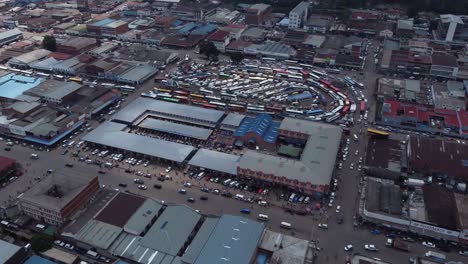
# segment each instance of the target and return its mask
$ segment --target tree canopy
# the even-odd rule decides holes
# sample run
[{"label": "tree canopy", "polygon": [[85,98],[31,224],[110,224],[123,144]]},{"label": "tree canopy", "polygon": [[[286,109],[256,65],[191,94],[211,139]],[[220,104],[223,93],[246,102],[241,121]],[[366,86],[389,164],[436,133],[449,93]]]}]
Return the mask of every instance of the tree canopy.
[{"label": "tree canopy", "polygon": [[199,52],[204,55],[209,59],[217,60],[220,52],[219,51],[212,42],[208,41],[204,41],[199,44]]},{"label": "tree canopy", "polygon": [[50,236],[42,234],[36,234],[31,240],[31,245],[32,249],[36,252],[43,252],[51,248],[53,244],[53,238]]},{"label": "tree canopy", "polygon": [[234,52],[236,53],[230,53],[230,59],[231,59],[233,63],[238,64],[244,59],[244,55],[243,54],[239,52]]},{"label": "tree canopy", "polygon": [[55,37],[49,35],[45,35],[42,42],[42,47],[50,51],[56,51],[57,47],[56,46],[56,41]]}]

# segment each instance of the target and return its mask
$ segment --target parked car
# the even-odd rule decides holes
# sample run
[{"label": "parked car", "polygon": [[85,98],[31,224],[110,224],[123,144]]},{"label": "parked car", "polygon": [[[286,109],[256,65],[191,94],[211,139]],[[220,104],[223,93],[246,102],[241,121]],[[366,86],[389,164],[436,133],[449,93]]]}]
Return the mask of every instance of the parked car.
[{"label": "parked car", "polygon": [[200,200],[208,200],[208,197],[203,195],[201,197],[200,195]]},{"label": "parked car", "polygon": [[125,188],[127,187],[127,184],[125,183],[119,183],[119,185],[117,186]]},{"label": "parked car", "polygon": [[324,229],[328,229],[328,225],[325,223],[320,223],[319,222],[318,227]]},{"label": "parked car", "polygon": [[242,208],[240,212],[246,214],[250,214],[251,212],[252,211],[248,208],[243,208],[243,210]]},{"label": "parked car", "polygon": [[189,202],[194,203],[195,201],[196,200],[192,197],[191,197],[186,200]]},{"label": "parked car", "polygon": [[163,187],[159,184],[155,184],[152,186],[156,189],[160,189]]},{"label": "parked car", "polygon": [[186,189],[180,189],[179,188],[178,193],[182,194],[186,194],[187,193]]},{"label": "parked car", "polygon": [[434,243],[428,241],[424,241],[423,240],[422,245],[429,248],[434,248],[436,247]]},{"label": "parked car", "polygon": [[348,246],[347,244],[344,248],[345,251],[348,252],[353,250],[353,247],[350,243]]},{"label": "parked car", "polygon": [[364,248],[366,249],[364,250],[373,251],[375,252],[379,250],[374,246],[376,245],[369,244],[365,244]]}]

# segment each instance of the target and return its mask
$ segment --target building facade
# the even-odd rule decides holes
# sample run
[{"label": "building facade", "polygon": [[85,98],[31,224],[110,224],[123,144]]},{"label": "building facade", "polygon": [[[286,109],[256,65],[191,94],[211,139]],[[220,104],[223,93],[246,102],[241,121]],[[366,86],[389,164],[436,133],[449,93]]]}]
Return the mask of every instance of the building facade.
[{"label": "building facade", "polygon": [[290,11],[289,16],[289,23],[288,28],[291,29],[295,29],[302,28],[305,23],[307,22],[308,14],[309,3],[307,2],[300,2],[294,9]]}]

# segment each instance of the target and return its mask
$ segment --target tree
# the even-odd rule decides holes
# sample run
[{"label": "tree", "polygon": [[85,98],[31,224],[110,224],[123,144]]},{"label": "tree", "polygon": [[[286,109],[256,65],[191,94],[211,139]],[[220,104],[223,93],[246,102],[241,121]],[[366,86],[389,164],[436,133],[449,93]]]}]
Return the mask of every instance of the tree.
[{"label": "tree", "polygon": [[42,234],[35,234],[31,240],[31,245],[32,249],[36,252],[43,252],[51,248],[53,244],[53,238],[50,236]]},{"label": "tree", "polygon": [[239,52],[234,52],[236,53],[230,53],[230,59],[231,59],[233,63],[238,64],[244,59],[244,55],[243,54]]},{"label": "tree", "polygon": [[42,43],[42,47],[50,51],[56,51],[56,41],[55,37],[49,35],[45,35],[43,40]]},{"label": "tree", "polygon": [[217,60],[218,56],[220,52],[219,51],[212,42],[207,41],[203,41],[199,46],[199,52],[204,55],[209,59]]}]

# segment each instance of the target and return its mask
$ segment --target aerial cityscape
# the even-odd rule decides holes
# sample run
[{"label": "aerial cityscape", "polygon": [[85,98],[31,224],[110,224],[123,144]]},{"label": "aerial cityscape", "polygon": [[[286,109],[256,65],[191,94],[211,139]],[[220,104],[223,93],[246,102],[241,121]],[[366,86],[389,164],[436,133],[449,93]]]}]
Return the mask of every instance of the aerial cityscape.
[{"label": "aerial cityscape", "polygon": [[468,264],[468,0],[311,0],[307,1],[135,0],[0,0],[0,264],[338,264]]}]

